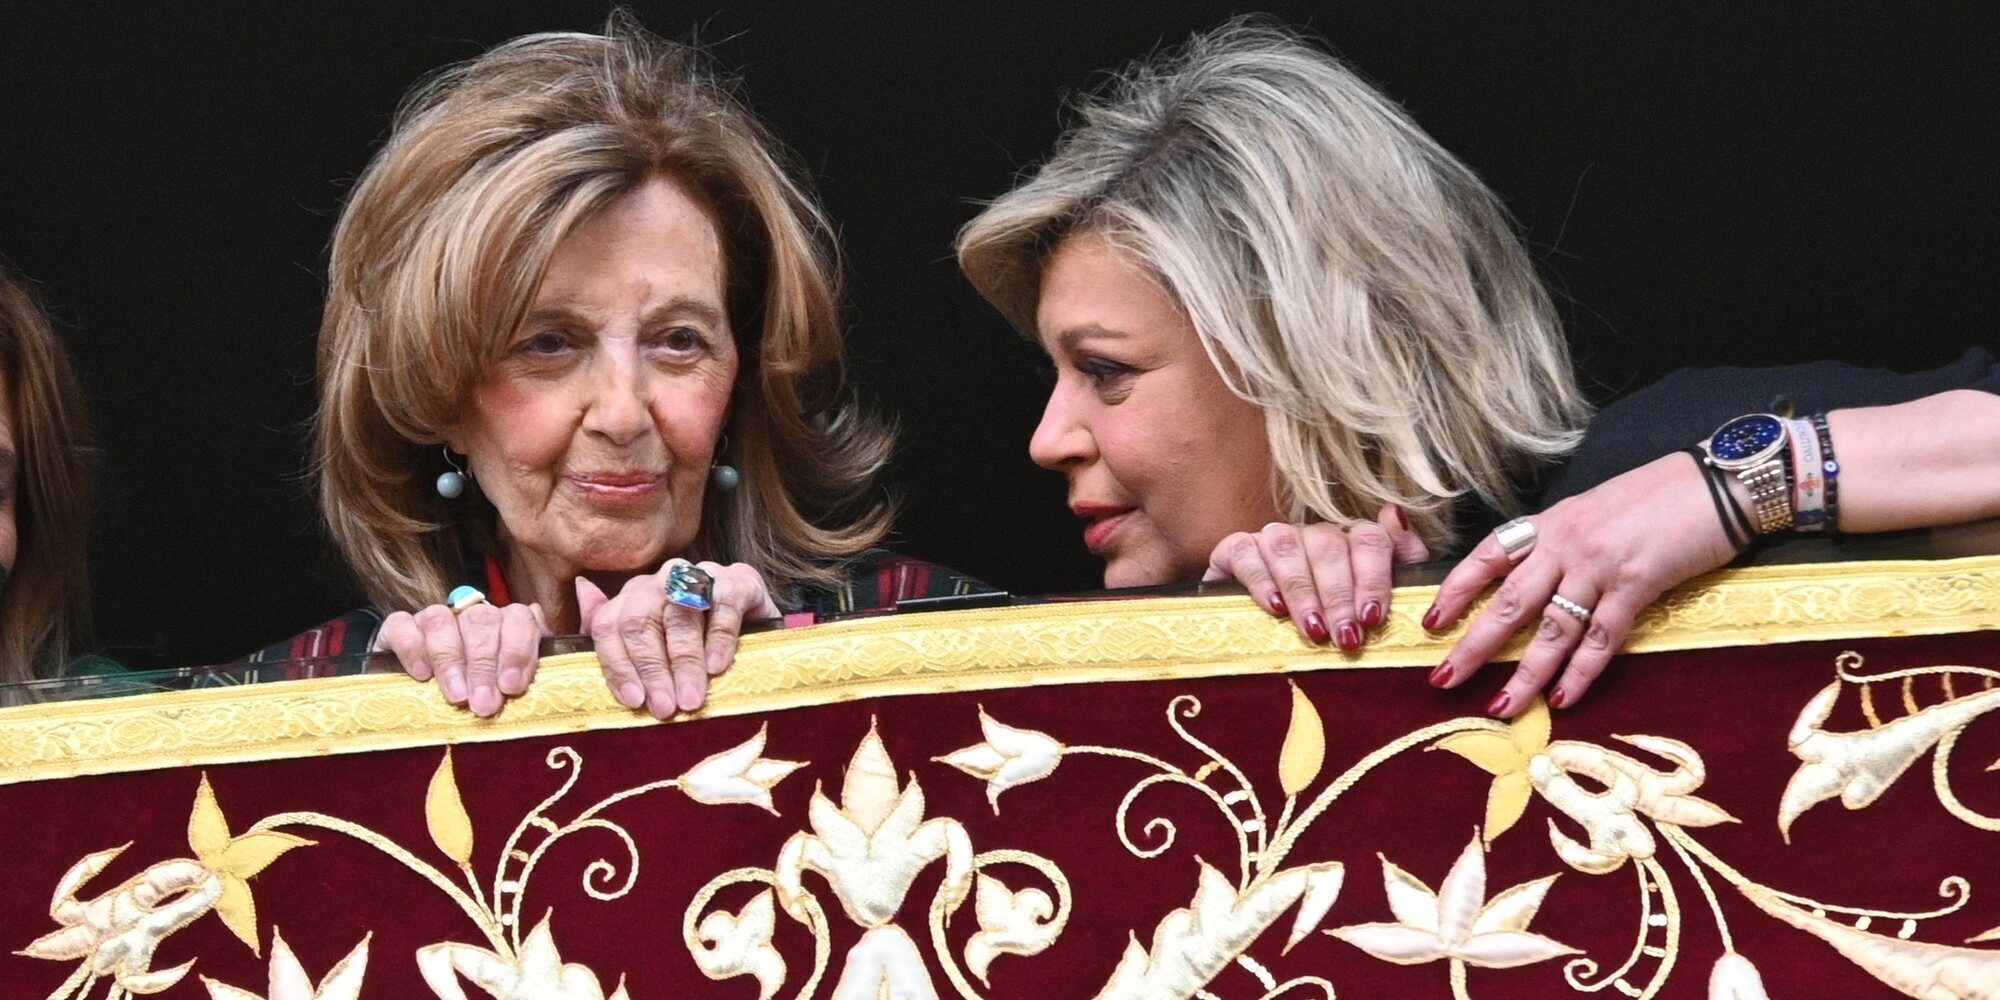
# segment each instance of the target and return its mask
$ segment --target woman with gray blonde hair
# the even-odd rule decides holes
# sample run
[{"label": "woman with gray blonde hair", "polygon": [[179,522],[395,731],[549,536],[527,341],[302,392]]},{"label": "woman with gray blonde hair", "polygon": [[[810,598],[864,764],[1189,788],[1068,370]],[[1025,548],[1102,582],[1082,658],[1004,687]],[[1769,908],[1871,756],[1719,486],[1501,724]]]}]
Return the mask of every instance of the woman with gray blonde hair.
[{"label": "woman with gray blonde hair", "polygon": [[[1591,419],[1550,302],[1499,198],[1394,104],[1321,48],[1263,20],[1239,20],[1127,69],[1082,103],[1052,157],[960,231],[958,260],[975,287],[1057,363],[1056,382],[1029,450],[1036,462],[1066,474],[1086,545],[1105,559],[1108,587],[1233,577],[1311,639],[1355,650],[1387,616],[1392,562],[1422,561],[1503,520],[1447,578],[1423,625],[1449,628],[1491,580],[1506,582],[1430,679],[1437,686],[1461,685],[1517,631],[1540,619],[1540,630],[1490,711],[1517,713],[1567,664],[1550,704],[1572,705],[1610,661],[1639,611],[1669,587],[1729,561],[1755,534],[1798,527],[1871,531],[2000,515],[2000,368],[1978,351],[1951,369],[1905,377],[1831,366],[1710,375],[1692,392],[1682,379]],[[1829,414],[1731,419],[1691,457],[1673,453],[1699,436],[1659,437],[1756,408],[1775,386]],[[1912,427],[1964,427],[1918,449],[1904,444]]]},{"label": "woman with gray blonde hair", "polygon": [[890,510],[870,489],[893,444],[889,430],[858,408],[846,386],[831,228],[769,134],[694,49],[654,37],[620,12],[604,32],[526,35],[430,77],[403,102],[390,137],[355,185],[334,235],[319,352],[321,405],[314,434],[315,467],[329,530],[375,605],[264,651],[261,658],[326,656],[369,643],[395,652],[413,676],[437,677],[448,699],[489,716],[530,683],[541,636],[589,631],[617,701],[662,717],[701,705],[708,677],[728,667],[745,622],[801,611],[846,611],[975,586],[952,572],[877,550]]}]

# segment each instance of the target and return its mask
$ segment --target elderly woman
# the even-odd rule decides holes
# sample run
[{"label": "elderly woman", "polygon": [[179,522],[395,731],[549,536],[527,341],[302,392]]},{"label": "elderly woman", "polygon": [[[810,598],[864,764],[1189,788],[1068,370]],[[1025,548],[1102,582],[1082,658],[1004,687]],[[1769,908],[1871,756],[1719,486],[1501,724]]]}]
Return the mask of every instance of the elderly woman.
[{"label": "elderly woman", "polygon": [[[1059,374],[1029,451],[1038,463],[1066,474],[1086,545],[1104,558],[1110,587],[1233,576],[1312,639],[1354,650],[1389,611],[1391,561],[1419,561],[1562,495],[1568,498],[1497,528],[1447,578],[1422,624],[1448,629],[1494,578],[1506,580],[1430,678],[1436,686],[1462,685],[1518,630],[1540,622],[1516,672],[1489,706],[1499,716],[1519,712],[1567,665],[1548,702],[1572,705],[1603,670],[1641,610],[1669,587],[1730,561],[1753,536],[1789,528],[1881,531],[2000,515],[2000,368],[1977,350],[1949,369],[1904,377],[1831,365],[1674,378],[1590,422],[1551,305],[1499,199],[1400,110],[1333,57],[1284,30],[1240,21],[1124,72],[1088,101],[1050,160],[961,231],[958,259],[977,289],[1053,358]],[[1780,391],[1813,416],[1739,415],[1768,406]]]},{"label": "elderly woman", "polygon": [[796,611],[842,611],[973,586],[949,571],[876,551],[889,512],[869,490],[892,445],[888,432],[856,407],[846,391],[829,226],[767,132],[690,49],[654,38],[619,16],[605,33],[525,36],[432,77],[405,101],[389,140],[358,181],[335,232],[320,349],[321,406],[314,444],[322,504],[332,534],[376,606],[266,652],[270,656],[321,656],[372,637],[421,679],[436,675],[448,699],[488,716],[531,681],[540,636],[589,632],[618,702],[663,717],[701,705],[708,677],[728,667],[744,623]]},{"label": "elderly woman", "polygon": [[[65,350],[25,283],[0,266],[0,685],[58,676],[67,670],[86,630],[88,617],[87,542],[94,456],[84,395]],[[0,689],[0,705],[11,697]]]}]

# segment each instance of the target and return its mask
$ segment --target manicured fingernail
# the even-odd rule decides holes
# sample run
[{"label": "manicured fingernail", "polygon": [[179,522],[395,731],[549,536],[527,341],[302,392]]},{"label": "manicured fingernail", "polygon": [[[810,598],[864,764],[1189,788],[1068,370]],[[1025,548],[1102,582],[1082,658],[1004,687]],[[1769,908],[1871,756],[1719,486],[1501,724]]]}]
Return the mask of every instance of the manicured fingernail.
[{"label": "manicured fingernail", "polygon": [[637,709],[645,703],[645,693],[641,685],[634,681],[627,681],[618,686],[615,693],[617,701],[624,707],[630,709]]},{"label": "manicured fingernail", "polygon": [[1363,605],[1360,614],[1361,625],[1372,628],[1381,624],[1384,617],[1384,610],[1381,602],[1372,600]]},{"label": "manicured fingernail", "polygon": [[481,685],[472,692],[470,703],[471,710],[476,714],[482,716],[492,716],[499,712],[503,700],[499,692],[493,687]]},{"label": "manicured fingernail", "polygon": [[1511,694],[1503,690],[1489,704],[1486,710],[1489,715],[1502,716],[1508,712],[1512,704]]},{"label": "manicured fingernail", "polygon": [[1449,683],[1453,675],[1453,670],[1450,661],[1446,660],[1438,665],[1430,674],[1428,680],[1429,684],[1435,688],[1443,688]]},{"label": "manicured fingernail", "polygon": [[1405,510],[1399,505],[1392,505],[1391,509],[1393,510],[1397,521],[1402,530],[1409,531],[1410,527]]},{"label": "manicured fingernail", "polygon": [[453,704],[461,704],[465,701],[466,693],[463,680],[457,673],[445,674],[440,680],[440,684],[447,700]]},{"label": "manicured fingernail", "polygon": [[1273,613],[1280,616],[1289,616],[1288,606],[1281,593],[1274,592],[1269,599],[1269,605]]},{"label": "manicured fingernail", "polygon": [[1566,688],[1559,687],[1548,696],[1548,705],[1553,709],[1561,709],[1567,707],[1571,700],[1569,692]]},{"label": "manicured fingernail", "polygon": [[501,691],[509,695],[518,695],[524,692],[526,687],[525,673],[522,669],[510,667],[500,672],[499,683]]},{"label": "manicured fingernail", "polygon": [[682,711],[694,711],[701,707],[704,696],[702,688],[691,683],[684,683],[677,686],[677,701]]},{"label": "manicured fingernail", "polygon": [[1434,631],[1439,627],[1441,615],[1439,608],[1433,604],[1426,612],[1422,618],[1421,627],[1428,631]]},{"label": "manicured fingernail", "polygon": [[1359,649],[1362,644],[1363,636],[1361,627],[1352,619],[1346,619],[1339,623],[1336,630],[1336,643],[1344,651],[1353,651]]},{"label": "manicured fingernail", "polygon": [[1304,626],[1307,636],[1316,643],[1324,643],[1330,640],[1331,636],[1325,621],[1319,611],[1307,613],[1304,620]]}]

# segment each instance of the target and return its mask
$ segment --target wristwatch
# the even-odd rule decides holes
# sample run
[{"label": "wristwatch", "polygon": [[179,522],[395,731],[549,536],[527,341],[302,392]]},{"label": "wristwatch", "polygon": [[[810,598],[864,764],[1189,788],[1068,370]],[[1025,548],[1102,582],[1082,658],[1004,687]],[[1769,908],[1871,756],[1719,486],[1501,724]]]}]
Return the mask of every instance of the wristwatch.
[{"label": "wristwatch", "polygon": [[1741,415],[1727,421],[1699,444],[1710,466],[1733,473],[1749,489],[1760,535],[1783,530],[1792,526],[1793,522],[1787,455],[1791,440],[1781,417],[1766,413]]}]

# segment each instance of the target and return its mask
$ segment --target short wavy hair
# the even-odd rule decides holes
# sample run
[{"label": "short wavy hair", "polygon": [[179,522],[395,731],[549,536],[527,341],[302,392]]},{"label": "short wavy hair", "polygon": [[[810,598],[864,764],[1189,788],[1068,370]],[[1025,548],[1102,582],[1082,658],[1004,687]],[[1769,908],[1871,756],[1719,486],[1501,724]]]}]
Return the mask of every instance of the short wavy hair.
[{"label": "short wavy hair", "polygon": [[868,548],[886,532],[889,507],[870,487],[891,450],[892,434],[851,398],[838,319],[838,261],[828,221],[780,146],[696,49],[652,36],[620,11],[602,34],[548,33],[518,38],[420,82],[399,108],[391,134],[352,190],[334,235],[319,350],[320,403],[312,445],[321,501],[330,532],[376,607],[394,611],[436,603],[465,571],[467,556],[493,544],[490,503],[441,500],[431,485],[445,467],[441,439],[524,317],[559,241],[593,213],[653,176],[671,175],[699,193],[719,218],[728,268],[728,307],[744,361],[732,395],[725,460],[742,471],[741,488],[708,498],[692,559],[742,560],[759,567],[778,594],[835,581],[834,559]]},{"label": "short wavy hair", "polygon": [[1537,467],[1575,448],[1587,411],[1554,310],[1504,206],[1470,169],[1427,136],[1406,113],[1336,58],[1289,29],[1263,19],[1237,19],[1176,49],[1133,63],[1075,106],[1075,122],[1045,163],[960,230],[957,257],[968,278],[1016,327],[1032,336],[1043,267],[1062,240],[1081,231],[1101,234],[1151,268],[1188,313],[1203,346],[1233,391],[1265,411],[1279,505],[1294,518],[1349,524],[1398,503],[1433,548],[1456,541],[1458,499],[1470,495],[1503,513],[1521,510],[1520,490]]},{"label": "short wavy hair", "polygon": [[0,363],[13,403],[11,419],[17,451],[16,516],[18,543],[16,562],[0,596],[0,683],[59,676],[89,636],[88,538],[98,454],[93,444],[88,404],[70,357],[27,283],[0,265]]}]

